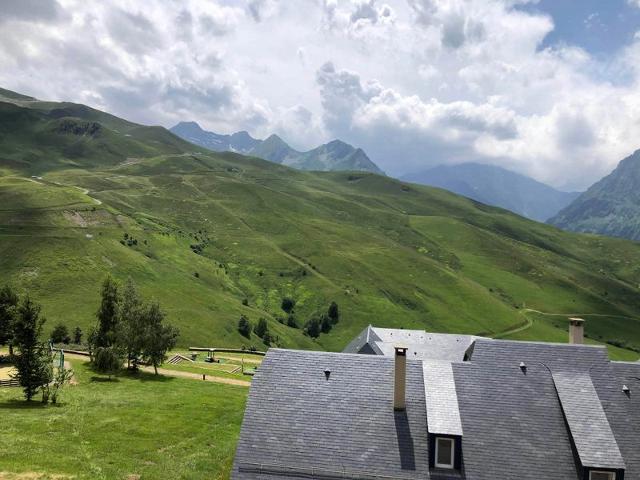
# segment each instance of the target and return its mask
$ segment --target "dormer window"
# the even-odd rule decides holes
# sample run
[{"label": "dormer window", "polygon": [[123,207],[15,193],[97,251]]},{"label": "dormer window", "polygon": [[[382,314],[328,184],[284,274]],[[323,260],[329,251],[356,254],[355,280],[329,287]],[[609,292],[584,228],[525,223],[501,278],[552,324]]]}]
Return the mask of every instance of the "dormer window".
[{"label": "dormer window", "polygon": [[[454,439],[443,437],[436,437],[435,446],[435,467],[439,468],[454,469],[455,449],[455,444]],[[601,480],[600,478],[590,479],[593,480]],[[606,480],[610,479],[602,479]]]},{"label": "dormer window", "polygon": [[615,472],[599,471],[595,470],[591,470],[589,473],[589,480],[615,480],[616,476],[615,477]]}]

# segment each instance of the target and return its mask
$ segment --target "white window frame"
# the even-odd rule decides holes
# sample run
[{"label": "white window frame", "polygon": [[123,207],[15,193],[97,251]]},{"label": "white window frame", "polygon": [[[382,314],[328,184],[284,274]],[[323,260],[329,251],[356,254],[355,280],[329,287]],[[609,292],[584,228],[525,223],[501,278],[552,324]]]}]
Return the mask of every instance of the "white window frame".
[{"label": "white window frame", "polygon": [[[445,437],[436,437],[435,442],[435,456],[434,463],[436,468],[442,468],[453,469],[455,464],[455,440],[451,438]],[[449,442],[451,446],[451,464],[446,464],[438,463],[439,443],[442,441]]]},{"label": "white window frame", "polygon": [[603,474],[607,475],[609,480],[615,480],[616,478],[616,473],[614,472],[608,471],[594,470],[590,470],[589,475],[589,480],[592,480],[593,476],[594,473],[599,474]]}]

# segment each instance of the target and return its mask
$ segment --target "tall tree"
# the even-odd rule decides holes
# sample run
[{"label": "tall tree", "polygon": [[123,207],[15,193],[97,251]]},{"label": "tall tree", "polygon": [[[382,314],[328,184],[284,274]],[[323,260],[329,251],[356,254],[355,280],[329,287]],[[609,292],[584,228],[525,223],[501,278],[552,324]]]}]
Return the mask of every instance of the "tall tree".
[{"label": "tall tree", "polygon": [[51,381],[52,375],[51,355],[49,350],[39,339],[45,319],[40,317],[40,306],[31,301],[28,295],[19,305],[13,326],[14,344],[18,352],[14,359],[17,372],[16,377],[23,388],[26,399],[30,401],[39,389]]},{"label": "tall tree", "polygon": [[0,291],[0,345],[9,344],[10,355],[13,355],[13,345],[12,341],[13,337],[13,324],[19,299],[18,295],[6,284]]},{"label": "tall tree", "polygon": [[134,367],[137,367],[136,362],[142,353],[144,345],[143,324],[144,305],[135,284],[131,278],[128,278],[123,291],[119,311],[119,329],[118,342],[125,354],[127,359],[127,366],[130,367],[132,360],[134,363]]},{"label": "tall tree", "polygon": [[156,375],[157,375],[157,367],[165,361],[167,352],[175,346],[179,333],[178,329],[171,325],[164,323],[165,314],[160,308],[159,304],[154,302],[145,310],[144,315],[145,334],[144,338],[143,357],[147,362],[152,364]]},{"label": "tall tree", "polygon": [[101,304],[97,314],[98,324],[95,339],[95,347],[110,347],[116,342],[117,338],[118,315],[119,303],[119,295],[117,283],[110,276],[105,279],[102,287],[101,296]]}]

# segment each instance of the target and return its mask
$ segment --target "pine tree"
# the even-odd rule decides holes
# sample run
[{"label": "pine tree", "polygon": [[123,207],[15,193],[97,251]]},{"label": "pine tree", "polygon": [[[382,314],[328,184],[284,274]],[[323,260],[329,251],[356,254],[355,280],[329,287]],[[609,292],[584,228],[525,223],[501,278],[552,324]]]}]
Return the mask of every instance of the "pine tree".
[{"label": "pine tree", "polygon": [[28,295],[20,304],[17,310],[17,314],[13,326],[14,344],[18,353],[15,355],[16,377],[23,388],[26,399],[30,401],[40,388],[51,381],[52,375],[51,355],[49,349],[39,341],[45,319],[40,317],[40,306],[31,301]]}]

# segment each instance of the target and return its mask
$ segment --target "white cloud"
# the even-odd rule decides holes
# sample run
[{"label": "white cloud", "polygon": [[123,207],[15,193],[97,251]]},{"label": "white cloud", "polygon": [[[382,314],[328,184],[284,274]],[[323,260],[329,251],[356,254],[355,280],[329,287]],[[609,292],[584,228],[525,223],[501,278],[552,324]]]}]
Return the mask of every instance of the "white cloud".
[{"label": "white cloud", "polygon": [[169,126],[180,120],[199,120],[205,127],[225,133],[245,129],[260,137],[276,132],[301,149],[338,137],[361,147],[386,171],[395,175],[441,163],[482,161],[499,164],[556,185],[583,187],[614,167],[615,163],[640,145],[640,37],[605,64],[572,45],[542,49],[542,41],[555,28],[551,17],[517,8],[528,0],[251,0],[184,1],[150,0],[141,3],[119,0],[88,4],[79,0],[42,0],[35,9],[33,0],[7,0],[0,5],[0,85],[42,98],[84,102],[139,122]]}]

